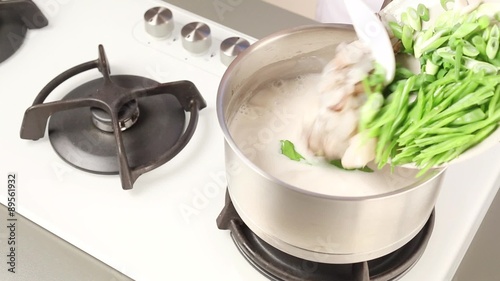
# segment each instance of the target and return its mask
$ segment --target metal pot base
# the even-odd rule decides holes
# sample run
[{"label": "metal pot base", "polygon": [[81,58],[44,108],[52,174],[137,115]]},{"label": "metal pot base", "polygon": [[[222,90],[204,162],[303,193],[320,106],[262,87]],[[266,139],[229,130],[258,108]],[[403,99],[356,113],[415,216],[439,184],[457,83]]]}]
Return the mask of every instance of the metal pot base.
[{"label": "metal pot base", "polygon": [[239,216],[227,195],[226,205],[217,219],[217,224],[220,229],[230,230],[233,241],[246,259],[260,272],[271,280],[304,281],[329,280],[340,281],[383,281],[398,280],[419,260],[425,249],[433,229],[435,217],[434,211],[421,231],[409,242],[392,253],[372,260],[349,264],[331,264],[315,262],[299,258],[280,251],[262,240],[246,226]]}]

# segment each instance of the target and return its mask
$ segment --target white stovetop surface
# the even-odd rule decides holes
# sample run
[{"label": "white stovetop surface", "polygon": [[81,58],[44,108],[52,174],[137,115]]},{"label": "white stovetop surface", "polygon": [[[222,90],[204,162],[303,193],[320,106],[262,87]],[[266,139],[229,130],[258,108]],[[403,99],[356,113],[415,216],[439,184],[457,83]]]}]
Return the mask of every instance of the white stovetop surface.
[{"label": "white stovetop surface", "polygon": [[[215,104],[216,90],[224,68],[218,61],[217,46],[223,38],[240,34],[210,22],[214,36],[214,56],[193,57],[181,49],[180,40],[148,41],[142,28],[142,15],[147,9],[164,3],[160,1],[118,0],[69,0],[45,1],[35,1],[44,11],[49,20],[49,26],[39,30],[30,30],[26,41],[15,55],[0,65],[0,92],[4,99],[4,109],[0,113],[2,127],[0,172],[4,177],[9,171],[18,173],[18,212],[57,235],[136,280],[267,280],[243,258],[234,245],[228,231],[217,230],[215,219],[223,207],[225,190],[223,144],[223,136],[217,122]],[[71,167],[61,160],[52,149],[47,136],[37,141],[20,140],[19,132],[24,112],[31,104],[38,93],[48,82],[63,71],[80,63],[97,59],[97,44],[104,44],[113,74],[130,74],[146,76],[162,82],[187,79],[195,83],[208,103],[208,107],[202,110],[198,127],[191,141],[179,155],[165,165],[139,178],[132,191],[122,191],[118,176],[102,176],[86,173]],[[436,207],[436,224],[428,246],[422,258],[402,280],[410,281],[451,279],[500,184],[500,145],[472,160],[449,168]],[[89,79],[100,77],[97,70],[91,70],[62,85],[50,96],[49,100],[60,99],[70,89]],[[177,21],[184,23],[200,18],[171,6]],[[7,185],[0,192],[0,202],[6,204]],[[181,28],[178,23],[175,33]]]}]

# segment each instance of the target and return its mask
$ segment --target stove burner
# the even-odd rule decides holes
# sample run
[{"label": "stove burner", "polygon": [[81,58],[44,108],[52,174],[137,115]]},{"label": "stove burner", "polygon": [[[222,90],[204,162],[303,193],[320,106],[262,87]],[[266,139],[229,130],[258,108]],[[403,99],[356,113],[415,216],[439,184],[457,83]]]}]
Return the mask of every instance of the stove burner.
[{"label": "stove burner", "polygon": [[23,42],[26,35],[27,29],[35,29],[44,27],[48,25],[48,21],[46,18],[34,3],[30,0],[4,0],[0,2],[0,62],[2,62],[8,58],[19,49]]},{"label": "stove burner", "polygon": [[[138,104],[136,100],[132,100],[122,106],[118,113],[119,125],[121,131],[124,131],[132,126],[137,120],[139,116],[139,109]],[[92,118],[93,124],[98,128],[106,132],[113,132],[112,119],[107,112],[98,108],[91,108]],[[120,86],[126,87],[124,84]]]},{"label": "stove burner", "polygon": [[400,279],[406,272],[410,270],[422,255],[429,239],[433,228],[435,215],[433,211],[425,226],[412,240],[399,249],[385,256],[372,260],[351,264],[331,264],[321,263],[305,260],[285,253],[271,246],[262,240],[247,227],[237,213],[227,193],[226,196],[226,205],[217,219],[219,229],[230,230],[234,242],[245,258],[259,271],[269,279],[275,281],[319,281],[323,280],[334,281],[391,281]]},{"label": "stove burner", "polygon": [[[86,171],[102,174],[120,174],[123,189],[131,189],[136,179],[141,175],[162,165],[171,159],[183,149],[194,133],[197,123],[199,111],[206,107],[206,103],[194,85],[188,81],[180,81],[161,84],[148,78],[129,75],[121,75],[111,76],[103,46],[99,46],[99,58],[72,68],[64,72],[48,83],[37,96],[32,106],[26,110],[21,129],[21,138],[36,140],[44,136],[47,120],[51,116],[49,124],[49,137],[52,145],[59,156],[72,165]],[[92,68],[97,68],[104,77],[88,82],[74,89],[60,101],[43,103],[47,96],[60,84],[71,77]],[[185,130],[185,110],[190,112],[189,123]]]},{"label": "stove burner", "polygon": [[[116,144],[113,132],[112,120],[106,111],[96,107],[81,107],[54,113],[50,118],[48,130],[51,143],[55,151],[67,162],[80,169],[100,174],[119,174],[119,164],[116,160]],[[124,104],[120,109],[118,115],[120,129],[123,133],[123,140],[130,166],[135,167],[146,165],[147,162],[173,147],[179,139],[183,132],[185,120],[185,114],[180,102],[172,95],[158,95],[130,101]],[[109,76],[114,84],[129,90],[139,90],[143,85],[158,86],[158,82],[142,77],[125,75]],[[62,100],[71,100],[87,97],[102,86],[104,79],[100,78],[86,83],[78,87],[65,96]],[[139,112],[142,112],[141,118],[137,118]],[[133,125],[137,120],[137,124]]]}]

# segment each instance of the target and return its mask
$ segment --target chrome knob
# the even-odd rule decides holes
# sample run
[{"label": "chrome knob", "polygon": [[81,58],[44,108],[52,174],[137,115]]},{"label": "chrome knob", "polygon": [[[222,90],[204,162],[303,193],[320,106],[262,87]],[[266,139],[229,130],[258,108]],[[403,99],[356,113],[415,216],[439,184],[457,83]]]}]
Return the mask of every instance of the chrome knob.
[{"label": "chrome knob", "polygon": [[250,46],[250,43],[246,40],[242,38],[238,37],[231,37],[226,39],[221,43],[220,48],[220,59],[223,64],[227,66],[242,52]]},{"label": "chrome knob", "polygon": [[145,27],[147,33],[154,37],[159,38],[165,38],[169,36],[172,32],[174,28],[174,23],[172,13],[168,8],[160,7],[155,7],[146,11],[144,15]]},{"label": "chrome knob", "polygon": [[181,31],[183,47],[188,51],[194,54],[202,54],[210,49],[211,43],[211,31],[208,25],[200,22],[194,22],[187,24],[183,27]]}]

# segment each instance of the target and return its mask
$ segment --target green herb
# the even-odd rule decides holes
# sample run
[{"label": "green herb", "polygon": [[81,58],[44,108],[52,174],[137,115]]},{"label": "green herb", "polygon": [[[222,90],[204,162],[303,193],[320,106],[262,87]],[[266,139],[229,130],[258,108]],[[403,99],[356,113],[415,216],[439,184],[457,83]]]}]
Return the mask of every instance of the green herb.
[{"label": "green herb", "polygon": [[306,160],[305,159],[305,158],[295,150],[295,146],[294,145],[291,141],[287,140],[280,140],[281,148],[281,153],[286,156],[290,159],[296,161]]},{"label": "green herb", "polygon": [[344,168],[342,164],[340,159],[336,160],[331,160],[329,163],[334,166],[341,169],[348,171],[352,171],[356,170],[360,171],[367,172],[371,173],[374,172],[372,169],[366,166],[361,168],[350,169]]}]

